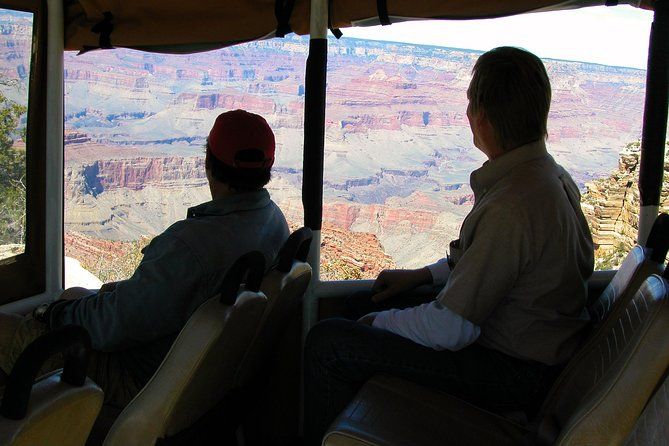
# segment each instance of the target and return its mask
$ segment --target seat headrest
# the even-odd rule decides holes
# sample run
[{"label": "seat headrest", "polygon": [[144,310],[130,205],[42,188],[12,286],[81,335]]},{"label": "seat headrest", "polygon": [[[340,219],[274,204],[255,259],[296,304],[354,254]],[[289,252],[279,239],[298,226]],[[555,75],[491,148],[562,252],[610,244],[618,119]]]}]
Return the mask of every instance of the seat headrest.
[{"label": "seat headrest", "polygon": [[656,219],[651,230],[646,243],[646,247],[653,249],[650,258],[655,262],[660,264],[664,263],[667,252],[669,249],[669,216],[665,213],[661,213]]},{"label": "seat headrest", "polygon": [[244,283],[246,290],[258,293],[265,270],[265,259],[262,253],[258,251],[252,251],[240,257],[228,270],[219,290],[215,294],[220,293],[220,302],[232,305],[235,301],[238,295],[241,284]]},{"label": "seat headrest", "polygon": [[278,263],[276,269],[282,272],[286,272],[290,271],[293,261],[297,260],[302,262],[306,262],[310,247],[311,242],[313,237],[311,229],[306,227],[302,227],[291,234],[282,247],[278,255]]},{"label": "seat headrest", "polygon": [[16,420],[23,419],[27,413],[32,387],[36,377],[46,360],[58,353],[64,353],[64,365],[61,380],[69,384],[80,388],[86,381],[86,372],[91,346],[91,340],[88,332],[84,327],[73,325],[67,325],[40,336],[27,346],[18,358],[9,376],[0,407],[0,413],[6,418]]}]

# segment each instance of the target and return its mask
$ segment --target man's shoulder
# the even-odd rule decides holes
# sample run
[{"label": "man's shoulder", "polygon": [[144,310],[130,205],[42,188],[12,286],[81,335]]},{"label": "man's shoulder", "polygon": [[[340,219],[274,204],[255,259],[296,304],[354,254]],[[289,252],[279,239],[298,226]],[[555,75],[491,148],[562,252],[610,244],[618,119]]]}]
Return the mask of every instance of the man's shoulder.
[{"label": "man's shoulder", "polygon": [[535,219],[538,214],[544,214],[547,207],[550,207],[564,195],[563,185],[559,177],[561,168],[553,162],[553,168],[544,163],[536,163],[532,163],[510,172],[496,184],[487,194],[485,206],[481,210],[485,212],[486,217],[496,220],[501,218],[518,222],[525,220],[529,221]]},{"label": "man's shoulder", "polygon": [[170,237],[174,237],[179,238],[185,232],[189,232],[195,229],[198,225],[198,219],[183,219],[173,223],[160,234],[161,236]]},{"label": "man's shoulder", "polygon": [[267,229],[268,233],[275,232],[288,232],[288,226],[284,216],[280,209],[273,201],[269,200],[268,204],[251,212],[242,210],[225,213],[199,216],[176,221],[161,233],[158,237],[178,239],[187,244],[217,243],[221,240],[237,240],[241,234],[245,234],[249,231],[257,229],[260,224]]},{"label": "man's shoulder", "polygon": [[540,195],[545,194],[551,190],[557,191],[561,189],[562,179],[567,177],[568,181],[574,182],[568,172],[558,164],[550,157],[546,157],[533,160],[518,166],[513,169],[500,181],[500,185],[504,192],[509,192],[513,191],[515,196]]}]

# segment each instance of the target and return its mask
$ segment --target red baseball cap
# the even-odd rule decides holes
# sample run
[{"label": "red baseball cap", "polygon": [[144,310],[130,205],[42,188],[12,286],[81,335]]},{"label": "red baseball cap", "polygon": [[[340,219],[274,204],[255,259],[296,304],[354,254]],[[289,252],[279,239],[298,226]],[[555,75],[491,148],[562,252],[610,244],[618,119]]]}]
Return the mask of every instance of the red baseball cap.
[{"label": "red baseball cap", "polygon": [[[240,109],[219,114],[209,134],[208,141],[210,152],[220,161],[230,166],[240,168],[254,168],[271,167],[274,161],[275,147],[275,138],[272,130],[263,117]],[[265,159],[257,161],[250,161],[237,159],[238,152],[251,149],[261,151]]]}]

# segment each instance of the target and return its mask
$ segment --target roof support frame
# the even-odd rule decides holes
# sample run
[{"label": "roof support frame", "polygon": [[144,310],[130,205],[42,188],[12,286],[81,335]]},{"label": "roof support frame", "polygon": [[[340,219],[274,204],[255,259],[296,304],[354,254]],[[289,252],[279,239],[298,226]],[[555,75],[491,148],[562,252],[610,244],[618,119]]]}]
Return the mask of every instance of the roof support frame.
[{"label": "roof support frame", "polygon": [[[304,224],[312,230],[321,230],[322,220],[323,172],[324,152],[325,124],[326,82],[327,58],[327,21],[325,21],[323,37],[311,35],[309,46],[309,53],[306,65],[305,88],[304,125],[303,172],[302,199],[304,208]],[[314,0],[314,3],[326,3],[321,0]],[[327,8],[324,13],[327,15]]]},{"label": "roof support frame", "polygon": [[640,197],[640,205],[638,243],[644,245],[659,209],[664,171],[664,160],[667,126],[669,99],[669,0],[656,0],[654,6],[655,12],[650,37],[642,137],[641,145],[639,187]]},{"label": "roof support frame", "polygon": [[314,291],[319,283],[320,263],[320,253],[323,201],[323,181],[324,159],[326,87],[327,63],[328,0],[311,0],[310,23],[310,38],[309,53],[306,64],[305,87],[303,168],[302,200],[304,211],[304,225],[312,230],[313,236],[308,261],[313,271],[310,288],[305,296],[303,310],[303,336],[317,320],[317,301]]}]

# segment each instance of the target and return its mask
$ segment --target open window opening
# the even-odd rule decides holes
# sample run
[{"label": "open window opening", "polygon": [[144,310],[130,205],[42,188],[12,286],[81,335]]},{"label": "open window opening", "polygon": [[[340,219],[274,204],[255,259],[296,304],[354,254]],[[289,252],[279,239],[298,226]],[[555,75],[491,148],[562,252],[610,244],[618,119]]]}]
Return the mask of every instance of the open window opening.
[{"label": "open window opening", "polygon": [[0,24],[0,46],[4,49],[2,57],[4,62],[0,68],[0,162],[2,166],[0,193],[3,205],[0,211],[0,261],[26,253],[27,173],[26,131],[31,61],[30,47],[32,43],[33,25],[33,13],[0,9],[2,20]]},{"label": "open window opening", "polygon": [[45,92],[43,64],[45,44],[41,36],[45,28],[42,2],[36,1],[5,1],[0,8],[0,286],[3,290],[0,300],[1,304],[43,292],[45,285],[44,267],[45,263],[45,218],[44,203],[45,150],[43,113],[45,108],[44,96]]},{"label": "open window opening", "polygon": [[188,208],[211,199],[204,167],[205,140],[216,117],[221,113],[238,108],[262,115],[273,129],[276,137],[276,159],[268,189],[273,199],[283,211],[292,229],[302,226],[303,216],[301,198],[304,91],[304,69],[308,48],[307,38],[289,37],[285,39],[253,42],[215,51],[186,55],[167,55],[120,49],[90,52],[82,55],[67,51],[64,62],[65,102],[65,215],[64,219],[65,261],[65,287],[78,286],[97,288],[102,284],[128,278],[141,260],[143,246],[177,220],[185,219]]},{"label": "open window opening", "polygon": [[457,238],[462,221],[473,206],[473,194],[469,186],[469,174],[487,159],[474,147],[465,112],[467,105],[466,91],[474,62],[484,50],[503,45],[522,46],[543,58],[552,84],[552,104],[549,119],[547,145],[550,153],[569,171],[581,189],[583,207],[596,244],[596,269],[616,269],[636,240],[639,215],[638,166],[645,91],[647,45],[652,13],[626,7],[597,9],[534,14],[484,21],[412,22],[358,29],[346,29],[342,40],[329,40],[321,274],[321,280],[372,279],[385,267],[414,268],[433,263],[446,254],[449,241]]},{"label": "open window opening", "polygon": [[[301,175],[305,63],[308,39],[291,36],[196,55],[170,56],[118,49],[65,56],[65,223],[66,285],[96,287],[102,282],[127,278],[141,258],[141,248],[155,235],[186,214],[184,209],[207,199],[206,182],[201,168],[204,137],[215,114],[230,108],[246,108],[266,116],[277,133],[278,157],[270,190],[294,228],[302,224]],[[467,177],[485,158],[473,147],[465,116],[467,81],[479,51],[500,44],[523,45],[514,39],[469,45],[465,31],[506,26],[506,30],[491,29],[493,35],[511,35],[517,20],[545,18],[561,33],[571,19],[569,11],[498,19],[479,29],[475,23],[445,22],[398,24],[375,31],[348,29],[343,40],[330,39],[321,271],[321,280],[374,278],[382,268],[420,266],[438,259],[436,248],[457,237],[458,226],[473,204]],[[570,47],[540,21],[547,39],[544,58],[553,84],[553,105],[549,125],[549,149],[578,181],[598,251],[598,269],[614,268],[635,239],[638,196],[636,185],[645,75],[643,61],[621,59],[629,50],[616,42],[646,44],[650,13],[622,8],[592,8],[607,28],[619,35],[615,43],[595,29],[574,38],[611,48],[616,59],[587,59],[606,51],[587,51],[572,55],[555,54],[553,47]],[[18,193],[26,165],[25,134],[27,97],[31,63],[30,39],[18,39],[14,28],[31,37],[25,25],[32,13],[3,13],[4,60],[3,73],[26,97],[19,99],[11,85],[2,85],[6,111],[16,110],[16,127],[6,133],[17,169],[16,196],[2,212],[17,212],[2,219],[4,262],[26,250],[21,215],[26,215],[26,192]],[[429,35],[445,35],[441,42],[392,42],[380,40],[419,35],[404,26],[424,27]],[[596,23],[582,11],[578,11],[578,20]],[[569,25],[572,34],[584,27]],[[618,19],[634,26],[620,27]],[[525,45],[543,57],[542,50]],[[645,47],[631,53],[646,54]]]}]

